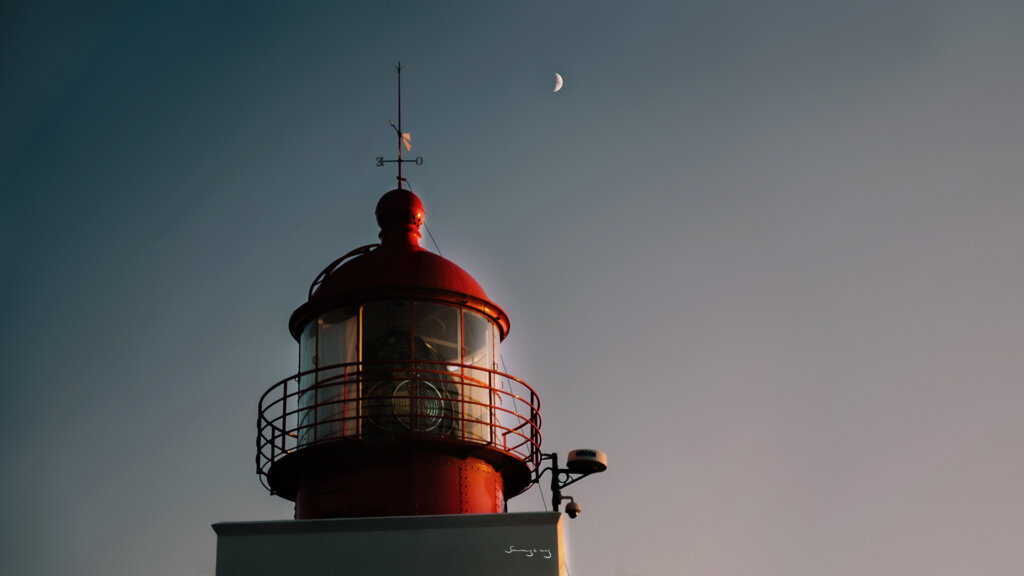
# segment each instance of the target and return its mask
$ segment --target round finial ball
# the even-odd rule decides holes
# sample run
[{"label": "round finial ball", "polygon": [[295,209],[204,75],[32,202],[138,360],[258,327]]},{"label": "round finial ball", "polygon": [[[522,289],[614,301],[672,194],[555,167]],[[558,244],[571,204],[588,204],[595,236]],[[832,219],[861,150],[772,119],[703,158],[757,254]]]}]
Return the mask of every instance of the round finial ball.
[{"label": "round finial ball", "polygon": [[394,226],[412,226],[418,229],[423,221],[425,213],[422,202],[413,192],[403,189],[394,189],[383,195],[378,202],[375,211],[377,222],[381,229]]}]

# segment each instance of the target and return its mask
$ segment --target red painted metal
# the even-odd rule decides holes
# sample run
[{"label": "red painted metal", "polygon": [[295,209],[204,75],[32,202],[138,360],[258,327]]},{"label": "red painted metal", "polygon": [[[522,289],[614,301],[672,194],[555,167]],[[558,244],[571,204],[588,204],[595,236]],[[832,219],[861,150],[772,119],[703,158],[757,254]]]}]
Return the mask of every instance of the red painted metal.
[{"label": "red painted metal", "polygon": [[357,254],[341,263],[332,263],[315,281],[308,301],[294,311],[289,322],[290,331],[297,340],[304,325],[319,313],[347,304],[389,299],[428,299],[465,305],[493,320],[500,328],[502,340],[509,334],[509,319],[505,312],[490,300],[480,285],[465,270],[441,256],[423,249],[419,244],[420,234],[419,229],[425,214],[422,203],[410,190],[396,189],[384,195],[378,203],[376,210],[377,221],[381,227],[379,248],[368,246],[356,250]]},{"label": "red painted metal", "polygon": [[317,476],[301,485],[296,500],[296,518],[362,517],[472,513],[501,513],[504,503],[502,477],[488,462],[471,457],[461,458],[442,453],[419,450],[380,450],[366,453],[360,460],[349,460],[349,465]]},{"label": "red painted metal", "polygon": [[[501,512],[503,501],[526,490],[541,461],[539,398],[529,384],[481,363],[497,362],[497,357],[475,364],[415,358],[368,361],[314,367],[280,381],[265,392],[259,403],[256,465],[259,478],[272,493],[296,502],[296,518],[308,518]],[[395,189],[382,196],[376,208],[381,244],[360,247],[328,265],[311,284],[308,301],[293,312],[288,325],[293,336],[300,341],[303,329],[325,312],[382,301],[439,302],[458,308],[459,319],[473,311],[491,320],[503,339],[508,334],[509,319],[465,270],[419,246],[420,229],[425,213],[421,200],[409,190]],[[465,349],[459,356],[469,362]],[[415,349],[411,328],[410,345]]]},{"label": "red painted metal", "polygon": [[[495,513],[496,495],[513,497],[526,489],[541,460],[540,398],[528,384],[507,374],[469,364],[418,361],[338,364],[298,373],[273,385],[259,400],[257,470],[265,486],[273,493],[296,502],[297,518],[318,517],[335,512],[347,516],[434,513]],[[436,396],[422,393],[402,396],[412,406],[401,415],[400,426],[380,427],[378,416],[388,401],[363,393],[337,399],[330,393],[354,384],[361,390],[365,383],[384,380],[420,383],[445,382],[450,389],[471,388],[488,394],[447,396],[445,411],[430,410]],[[464,492],[461,503],[451,491],[427,492],[422,486],[451,482],[433,476],[455,473],[445,467],[459,469],[459,484]],[[340,491],[350,491],[357,504],[339,496],[330,494]],[[298,384],[307,378],[316,384],[304,389]],[[466,407],[475,408],[478,417],[466,416]],[[486,435],[469,433],[473,426],[486,431]],[[331,428],[332,434],[315,434],[320,428]],[[340,410],[346,404],[359,410]],[[409,501],[409,494],[421,495]]]}]

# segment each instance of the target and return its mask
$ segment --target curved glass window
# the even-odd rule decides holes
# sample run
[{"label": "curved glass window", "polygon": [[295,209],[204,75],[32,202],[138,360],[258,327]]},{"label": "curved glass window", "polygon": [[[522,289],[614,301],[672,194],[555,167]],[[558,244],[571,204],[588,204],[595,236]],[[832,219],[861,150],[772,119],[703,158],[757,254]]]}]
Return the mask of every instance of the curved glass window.
[{"label": "curved glass window", "polygon": [[406,361],[411,359],[410,351],[412,340],[410,331],[411,315],[411,304],[407,302],[383,302],[364,305],[362,309],[362,331],[363,348],[361,362],[369,362]]},{"label": "curved glass window", "polygon": [[464,352],[465,375],[462,392],[464,411],[466,437],[477,440],[492,441],[491,432],[491,407],[493,403],[491,396],[491,372],[473,369],[467,366],[476,366],[491,370],[494,366],[493,331],[491,322],[480,314],[467,310],[463,310]]},{"label": "curved glass window", "polygon": [[356,435],[358,427],[358,395],[359,390],[357,372],[353,363],[358,361],[359,327],[358,308],[353,307],[330,311],[323,314],[305,328],[300,340],[300,372],[316,368],[316,372],[300,377],[299,408],[316,406],[314,423],[312,409],[299,411],[300,431],[298,441],[300,445],[336,437]]},{"label": "curved glass window", "polygon": [[409,433],[424,433],[480,442],[495,442],[491,424],[495,421],[493,387],[497,385],[489,370],[495,369],[497,328],[489,318],[459,306],[432,302],[389,301],[373,303],[326,312],[307,325],[300,337],[300,372],[310,372],[300,376],[298,445],[354,436],[389,439]]},{"label": "curved glass window", "polygon": [[[418,399],[423,393],[411,365],[414,342],[411,329],[412,307],[410,302],[380,302],[363,306],[363,351],[362,355],[363,377],[363,405],[364,415],[362,435],[370,437],[390,437],[417,426]],[[417,342],[415,348],[422,348]]]},{"label": "curved glass window", "polygon": [[461,355],[461,342],[459,309],[453,306],[433,303],[417,302],[414,307],[414,332],[417,344],[416,359],[459,363]]},{"label": "curved glass window", "polygon": [[312,427],[315,421],[313,411],[308,407],[315,405],[315,392],[309,392],[315,386],[316,375],[313,371],[315,367],[316,349],[316,322],[311,322],[305,326],[300,337],[300,347],[299,366],[300,374],[298,403],[301,409],[298,414],[298,444],[302,445],[313,441],[313,433]]}]

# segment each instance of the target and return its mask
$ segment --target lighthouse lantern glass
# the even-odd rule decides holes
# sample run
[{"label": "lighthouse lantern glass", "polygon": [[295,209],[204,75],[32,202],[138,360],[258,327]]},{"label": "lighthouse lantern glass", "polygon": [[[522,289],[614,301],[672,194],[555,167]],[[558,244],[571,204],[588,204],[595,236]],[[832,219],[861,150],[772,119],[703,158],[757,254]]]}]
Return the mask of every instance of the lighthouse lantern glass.
[{"label": "lighthouse lantern glass", "polygon": [[362,319],[362,338],[363,346],[361,362],[400,361],[410,359],[410,347],[411,341],[410,328],[411,306],[409,302],[377,302],[363,306]]},{"label": "lighthouse lantern glass", "polygon": [[414,333],[417,341],[416,354],[416,360],[429,360],[460,363],[461,346],[459,314],[459,310],[453,306],[427,302],[416,302],[414,308]]},{"label": "lighthouse lantern glass", "polygon": [[427,433],[485,443],[503,441],[495,436],[492,423],[504,421],[495,388],[504,389],[490,370],[497,369],[497,327],[491,319],[461,306],[434,302],[385,301],[327,311],[305,326],[300,338],[297,442],[299,446],[348,437],[389,438],[408,432]]},{"label": "lighthouse lantern glass", "polygon": [[488,370],[477,370],[466,367],[462,393],[464,412],[466,438],[491,442],[491,404],[490,391],[492,384],[490,380],[491,373],[487,371],[493,367],[494,354],[491,322],[477,313],[463,309],[465,344],[465,353],[464,364],[481,367]]},{"label": "lighthouse lantern glass", "polygon": [[358,359],[358,308],[350,307],[324,313],[318,320],[317,365],[320,369],[317,374],[320,385],[316,396],[318,425],[316,435],[323,438],[353,435],[356,433],[357,413],[358,382],[352,377],[355,370],[350,364]]},{"label": "lighthouse lantern glass", "polygon": [[300,337],[300,344],[299,367],[300,374],[298,383],[300,391],[298,398],[298,404],[303,409],[298,412],[298,426],[297,433],[299,446],[312,442],[315,433],[312,429],[315,423],[313,411],[310,407],[316,404],[316,393],[314,389],[316,380],[315,365],[316,360],[317,322],[310,322],[305,327]]},{"label": "lighthouse lantern glass", "polygon": [[355,363],[358,359],[359,327],[357,307],[347,307],[324,313],[306,327],[300,339],[300,371],[316,370],[300,377],[299,414],[299,444],[307,444],[319,440],[357,434],[359,389]]}]

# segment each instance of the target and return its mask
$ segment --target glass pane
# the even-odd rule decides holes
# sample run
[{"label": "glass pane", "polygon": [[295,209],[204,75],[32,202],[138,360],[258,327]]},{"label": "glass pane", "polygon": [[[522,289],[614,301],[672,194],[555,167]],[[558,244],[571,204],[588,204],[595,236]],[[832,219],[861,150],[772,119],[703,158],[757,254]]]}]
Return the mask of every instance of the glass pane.
[{"label": "glass pane", "polygon": [[365,305],[363,309],[363,350],[362,359],[363,363],[382,362],[393,360],[411,360],[410,346],[411,308],[409,302],[385,302]]},{"label": "glass pane", "polygon": [[460,340],[459,309],[453,306],[430,303],[416,303],[414,311],[415,325],[415,331],[416,359],[459,363],[460,359]]},{"label": "glass pane", "polygon": [[[491,372],[466,368],[462,395],[463,401],[463,416],[465,420],[464,438],[488,442],[493,441],[491,434]],[[477,366],[492,370],[494,358],[492,323],[483,316],[465,309],[463,313],[464,325],[464,364]]]},{"label": "glass pane", "polygon": [[[313,409],[307,409],[315,404],[315,391],[309,390],[314,386],[316,374],[311,373],[300,376],[298,402],[300,410],[298,414],[298,444],[302,445],[312,441]],[[316,322],[311,322],[305,326],[300,336],[299,372],[306,372],[313,369],[316,349]]]},{"label": "glass pane", "polygon": [[325,368],[337,364],[357,361],[358,339],[358,310],[354,308],[344,308],[324,313],[318,320],[319,335],[318,346],[318,366]]},{"label": "glass pane", "polygon": [[409,430],[416,429],[416,399],[422,395],[411,369],[412,351],[412,305],[407,302],[380,302],[363,306],[362,327],[363,346],[362,351],[364,420],[361,435],[388,438]]},{"label": "glass pane", "polygon": [[[492,394],[492,410],[493,434],[496,443],[507,449],[520,443],[523,439],[512,433],[505,432],[515,429],[521,422],[515,413],[523,413],[523,403],[517,403],[512,395],[512,386],[508,379],[503,377],[492,376],[492,383],[494,390]],[[502,363],[499,351],[500,343],[500,332],[495,324],[492,335],[492,340],[494,349],[493,360],[494,369],[504,373],[508,371]]]},{"label": "glass pane", "polygon": [[[460,437],[462,428],[459,379],[461,356],[460,308],[449,305],[419,302],[415,304],[414,311],[415,336],[414,341],[414,352],[416,360],[430,361],[416,364],[415,381],[416,397],[410,408],[415,408],[416,425],[414,429],[439,435]],[[442,362],[450,362],[454,365],[438,364]]]},{"label": "glass pane", "polygon": [[317,409],[315,441],[319,442],[356,434],[356,427],[358,386],[355,377],[355,365],[344,364],[358,361],[358,308],[348,307],[324,313],[318,319],[317,389],[316,394]]}]

